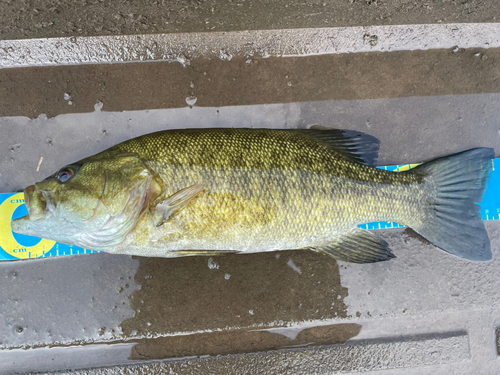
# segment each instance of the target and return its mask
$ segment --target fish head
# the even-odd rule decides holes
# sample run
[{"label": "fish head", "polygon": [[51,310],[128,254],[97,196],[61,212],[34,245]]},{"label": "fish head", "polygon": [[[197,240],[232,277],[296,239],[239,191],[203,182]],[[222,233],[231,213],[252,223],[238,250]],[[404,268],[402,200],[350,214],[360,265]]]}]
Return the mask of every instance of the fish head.
[{"label": "fish head", "polygon": [[93,250],[109,250],[123,241],[151,200],[157,196],[151,188],[153,175],[143,161],[136,154],[105,154],[92,157],[64,167],[43,181],[27,187],[24,191],[25,201],[29,214],[12,222],[13,232],[44,238]]}]

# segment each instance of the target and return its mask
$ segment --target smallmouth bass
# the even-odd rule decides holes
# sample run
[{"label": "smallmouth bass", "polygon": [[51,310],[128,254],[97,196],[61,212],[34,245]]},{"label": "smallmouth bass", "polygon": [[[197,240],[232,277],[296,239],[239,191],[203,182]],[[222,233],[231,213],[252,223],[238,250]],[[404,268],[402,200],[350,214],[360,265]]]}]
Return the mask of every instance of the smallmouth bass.
[{"label": "smallmouth bass", "polygon": [[168,257],[308,249],[329,255],[343,261],[363,263],[383,261],[394,257],[386,242],[372,233],[358,228],[359,224],[377,221],[392,221],[407,225],[440,248],[457,256],[478,261],[491,260],[490,242],[479,213],[479,206],[489,178],[494,151],[487,148],[479,148],[431,161],[408,171],[396,173],[374,168],[379,143],[374,137],[354,131],[306,129],[288,130],[253,129],[188,129],[162,131],[132,139],[65,167],[46,179],[26,188],[24,192],[29,215],[11,222],[14,232],[41,237],[94,250],[143,256]]}]

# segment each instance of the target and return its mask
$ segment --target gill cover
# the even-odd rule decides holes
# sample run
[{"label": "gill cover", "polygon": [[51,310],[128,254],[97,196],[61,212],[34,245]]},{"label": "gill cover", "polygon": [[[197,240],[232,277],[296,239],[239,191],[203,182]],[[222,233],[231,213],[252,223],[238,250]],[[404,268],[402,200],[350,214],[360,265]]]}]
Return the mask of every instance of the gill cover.
[{"label": "gill cover", "polygon": [[[94,250],[108,250],[121,243],[132,229],[149,201],[148,190],[154,176],[137,154],[107,154],[96,155],[64,168],[49,178],[26,189],[25,192],[29,215],[11,222],[14,232],[41,237]],[[72,171],[61,181],[59,177],[66,169]],[[41,212],[40,207],[45,208]]]}]

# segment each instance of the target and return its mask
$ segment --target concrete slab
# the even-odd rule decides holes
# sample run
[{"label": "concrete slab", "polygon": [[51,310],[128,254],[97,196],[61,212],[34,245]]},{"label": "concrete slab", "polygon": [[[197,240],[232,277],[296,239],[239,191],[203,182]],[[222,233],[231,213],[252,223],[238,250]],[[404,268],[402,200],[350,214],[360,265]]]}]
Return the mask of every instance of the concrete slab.
[{"label": "concrete slab", "polygon": [[500,11],[500,4],[494,1],[476,1],[428,0],[424,2],[415,0],[318,0],[279,2],[264,2],[256,0],[233,0],[222,2],[179,0],[168,1],[148,0],[125,2],[118,0],[110,0],[105,2],[90,0],[83,1],[77,0],[66,1],[56,0],[34,3],[23,0],[10,0],[5,3],[0,18],[0,39],[42,38],[68,36],[115,35],[218,31],[255,30],[290,28],[305,28],[347,26],[427,24],[461,22],[497,22]]},{"label": "concrete slab", "polygon": [[99,36],[93,37],[64,37],[44,39],[0,40],[0,67],[5,68],[31,66],[64,65],[156,61],[178,62],[185,67],[190,65],[192,59],[205,58],[212,58],[229,61],[236,56],[244,56],[249,64],[254,56],[269,57],[294,57],[314,55],[393,51],[448,49],[495,48],[500,46],[500,26],[495,23],[453,23],[441,24],[374,26],[265,30],[230,32],[181,33],[171,34]]},{"label": "concrete slab", "polygon": [[[9,373],[18,371],[19,349],[30,348],[30,361],[23,362],[25,371],[77,368],[85,365],[73,358],[73,349],[62,349],[66,345],[112,344],[110,350],[128,353],[112,357],[102,354],[87,366],[116,365],[136,361],[203,355],[249,353],[309,344],[325,345],[348,340],[383,340],[380,345],[391,348],[429,346],[425,340],[416,346],[404,340],[413,335],[438,335],[434,345],[448,345],[450,332],[461,332],[454,347],[470,342],[472,353],[467,358],[487,358],[480,363],[487,370],[496,362],[496,351],[485,351],[485,345],[495,347],[494,330],[499,321],[483,320],[472,330],[467,315],[480,316],[498,305],[498,258],[500,231],[496,221],[487,224],[495,260],[487,263],[474,263],[455,258],[398,230],[381,233],[399,258],[386,263],[371,265],[339,264],[320,255],[306,252],[291,252],[213,258],[147,259],[95,254],[24,262],[2,263],[0,269],[7,284],[2,289],[2,348],[12,350],[0,352],[4,363],[11,363]],[[50,120],[43,116],[33,120],[23,117],[5,117],[1,121],[8,140],[21,143],[13,153],[7,143],[3,147],[2,175],[13,176],[2,181],[5,192],[40,179],[65,164],[132,136],[164,128],[166,118],[170,127],[201,126],[230,126],[234,121],[241,126],[300,127],[318,122],[318,118],[336,118],[338,123],[367,131],[382,138],[381,159],[398,163],[428,158],[478,145],[498,146],[498,93],[460,96],[422,97],[215,108],[193,108],[124,112],[104,112],[98,108],[94,113],[58,115]],[[418,367],[422,364],[462,362],[462,355],[427,363],[425,356],[406,366],[397,361],[382,368]],[[43,364],[47,346],[57,346],[52,363]],[[314,335],[297,340],[301,331],[319,326],[324,328]],[[371,371],[381,363],[377,360],[371,365],[352,367],[350,371]],[[456,131],[456,123],[470,124],[474,122],[485,130],[478,132],[470,125],[461,126],[462,133]],[[368,349],[347,349],[335,346],[327,350],[355,352]],[[44,160],[38,173],[35,168],[43,152]],[[417,118],[427,126],[411,126]],[[88,140],[78,138],[83,128]],[[456,116],[457,111],[464,114],[461,122]],[[285,333],[277,328],[292,326]],[[392,128],[388,113],[394,114]],[[322,359],[332,357],[321,352]],[[490,332],[490,341],[483,342]]]},{"label": "concrete slab", "polygon": [[[177,361],[130,366],[119,368],[120,374],[146,374],[163,373],[186,374],[232,374],[237,373],[310,374],[313,368],[314,374],[352,373],[385,370],[397,369],[402,370],[466,362],[470,360],[470,355],[467,335],[463,333],[452,333],[441,336],[433,335],[394,340],[390,343],[382,341],[369,341],[343,346],[327,346],[305,349],[293,349],[285,351],[275,351],[271,352],[210,358],[192,359],[181,362]],[[74,371],[73,374],[105,374],[119,369],[102,368],[80,371]]]},{"label": "concrete slab", "polygon": [[[485,224],[492,243],[493,261],[478,264],[450,256],[405,230],[377,232],[388,242],[398,258],[380,264],[356,265],[334,261],[319,254],[300,251],[207,258],[156,259],[96,254],[0,263],[0,373],[54,372],[91,374],[168,372],[184,374],[209,373],[374,373],[441,374],[498,373],[497,329],[500,325],[499,301],[500,221],[490,221]],[[381,139],[380,164],[416,162],[478,146],[490,146],[500,153],[499,78],[498,50],[441,50],[272,58],[246,64],[246,60],[193,60],[189,66],[163,63],[1,69],[0,166],[0,192],[14,191],[48,175],[62,166],[137,135],[168,128],[231,126],[244,127],[303,128],[318,124],[363,131]],[[198,97],[191,109],[185,98]]]}]

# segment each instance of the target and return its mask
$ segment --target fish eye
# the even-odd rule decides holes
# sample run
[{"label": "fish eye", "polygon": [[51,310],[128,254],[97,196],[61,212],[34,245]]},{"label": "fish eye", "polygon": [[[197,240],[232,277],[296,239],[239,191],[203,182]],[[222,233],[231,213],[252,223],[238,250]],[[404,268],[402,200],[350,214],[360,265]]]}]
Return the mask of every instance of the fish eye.
[{"label": "fish eye", "polygon": [[57,176],[58,180],[62,183],[66,182],[71,179],[74,175],[74,171],[70,168],[64,168],[59,172]]}]

